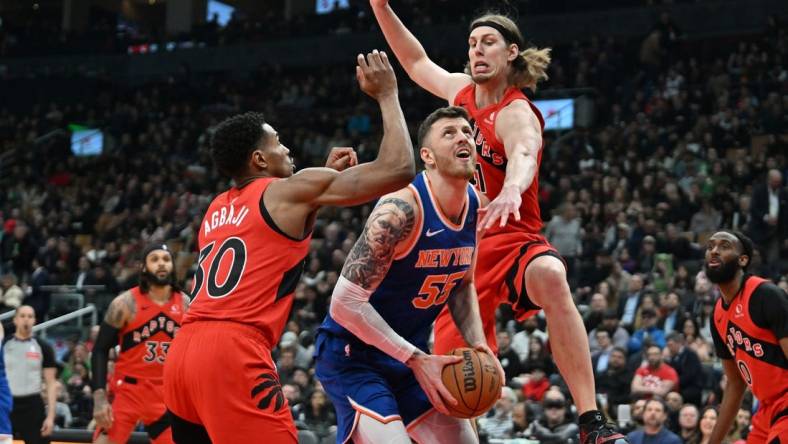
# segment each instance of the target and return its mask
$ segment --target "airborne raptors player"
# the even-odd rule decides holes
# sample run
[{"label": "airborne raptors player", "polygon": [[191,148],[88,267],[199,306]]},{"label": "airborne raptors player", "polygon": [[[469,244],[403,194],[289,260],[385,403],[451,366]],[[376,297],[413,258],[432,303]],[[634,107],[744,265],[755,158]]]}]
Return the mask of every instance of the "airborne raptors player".
[{"label": "airborne raptors player", "polygon": [[[495,311],[501,303],[511,304],[519,321],[544,309],[550,330],[550,339],[555,360],[578,408],[581,440],[584,444],[625,443],[625,438],[607,425],[601,411],[597,410],[588,340],[582,320],[574,304],[566,278],[565,266],[558,253],[540,233],[542,225],[538,201],[538,172],[542,156],[544,121],[539,111],[524,95],[520,88],[535,89],[538,82],[547,78],[546,70],[550,61],[549,50],[526,47],[522,34],[511,19],[497,14],[486,14],[472,21],[468,37],[468,63],[465,73],[450,73],[430,60],[422,46],[400,21],[386,0],[370,0],[377,20],[387,40],[410,77],[423,88],[454,105],[465,107],[472,119],[479,164],[475,185],[491,200],[478,227],[487,230],[479,245],[476,279],[481,314],[488,343],[496,350]],[[435,323],[435,353],[442,353],[462,345],[464,340],[451,321],[450,315],[445,309]]]},{"label": "airborne raptors player", "polygon": [[[152,245],[144,250],[142,269],[140,273],[140,285],[119,295],[112,301],[100,329],[92,355],[94,402],[94,416],[96,423],[95,443],[125,444],[138,421],[142,421],[153,444],[167,444],[173,442],[163,394],[163,365],[171,342],[180,326],[181,319],[187,307],[188,298],[174,288],[175,274],[171,253],[165,245]],[[120,348],[109,392],[115,398],[109,403],[106,387],[109,350],[119,343]]]}]

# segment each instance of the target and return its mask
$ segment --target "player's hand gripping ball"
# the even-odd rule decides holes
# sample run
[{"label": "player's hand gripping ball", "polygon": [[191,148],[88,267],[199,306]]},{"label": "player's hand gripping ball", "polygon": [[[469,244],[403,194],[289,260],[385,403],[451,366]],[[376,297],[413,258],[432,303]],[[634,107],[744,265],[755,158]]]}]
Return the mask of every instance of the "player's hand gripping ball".
[{"label": "player's hand gripping ball", "polygon": [[461,362],[444,366],[442,373],[442,381],[444,385],[456,400],[457,404],[453,406],[447,402],[446,406],[452,416],[462,418],[473,418],[481,415],[488,411],[500,397],[503,382],[491,355],[469,348],[456,348],[449,354],[463,357]]}]

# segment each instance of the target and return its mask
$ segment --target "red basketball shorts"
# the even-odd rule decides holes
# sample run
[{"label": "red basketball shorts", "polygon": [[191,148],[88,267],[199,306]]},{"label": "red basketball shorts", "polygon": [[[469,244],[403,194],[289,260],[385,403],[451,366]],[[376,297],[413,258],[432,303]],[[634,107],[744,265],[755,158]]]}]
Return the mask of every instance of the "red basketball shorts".
[{"label": "red basketball shorts", "polygon": [[775,401],[766,403],[761,403],[759,409],[752,418],[752,428],[747,439],[747,444],[759,444],[788,443],[788,394],[784,394],[782,397]]},{"label": "red basketball shorts", "polygon": [[[504,303],[512,304],[516,319],[521,321],[537,313],[541,308],[528,297],[524,281],[524,275],[527,267],[535,258],[548,255],[561,259],[558,253],[542,235],[523,232],[497,234],[483,239],[479,242],[475,278],[475,285],[477,290],[481,317],[486,338],[490,347],[497,353],[497,344],[495,328],[495,315],[497,307]],[[435,335],[434,354],[445,354],[456,348],[468,346],[453,322],[447,306],[442,311],[435,323]]]},{"label": "red basketball shorts", "polygon": [[164,374],[165,384],[165,402],[169,410],[182,419],[204,427],[214,444],[258,442],[275,443],[297,443],[297,434],[287,401],[283,396],[280,383],[271,355],[270,346],[257,329],[240,323],[221,321],[200,321],[184,325],[175,337],[165,362]]},{"label": "red basketball shorts", "polygon": [[155,381],[119,376],[113,378],[109,390],[113,415],[113,424],[107,431],[98,427],[94,434],[94,440],[102,433],[107,434],[110,440],[115,443],[123,443],[127,442],[138,422],[142,421],[150,439],[155,444],[172,444],[173,442],[169,420],[164,402],[163,387],[161,380]]}]

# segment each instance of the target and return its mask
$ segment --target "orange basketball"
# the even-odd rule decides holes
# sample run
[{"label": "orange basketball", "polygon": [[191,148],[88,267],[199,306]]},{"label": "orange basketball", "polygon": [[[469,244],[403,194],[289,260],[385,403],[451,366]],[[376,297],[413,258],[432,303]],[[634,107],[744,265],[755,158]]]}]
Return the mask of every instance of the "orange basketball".
[{"label": "orange basketball", "polygon": [[481,415],[488,411],[500,397],[502,386],[502,382],[492,357],[485,353],[478,352],[470,348],[459,348],[454,350],[448,355],[457,355],[463,357],[462,361],[444,367],[442,373],[442,382],[457,401],[456,405],[445,404],[452,416],[462,418],[473,418]]}]

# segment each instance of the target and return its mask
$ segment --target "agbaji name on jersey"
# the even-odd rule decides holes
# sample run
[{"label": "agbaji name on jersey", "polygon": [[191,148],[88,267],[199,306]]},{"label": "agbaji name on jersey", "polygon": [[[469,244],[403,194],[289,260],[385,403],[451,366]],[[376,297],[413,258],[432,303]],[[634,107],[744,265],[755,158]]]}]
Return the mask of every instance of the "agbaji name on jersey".
[{"label": "agbaji name on jersey", "polygon": [[239,227],[249,212],[248,206],[244,205],[237,210],[231,201],[230,205],[221,207],[220,209],[212,212],[209,218],[207,216],[204,221],[204,235],[207,236],[211,231],[226,225],[233,225]]}]

